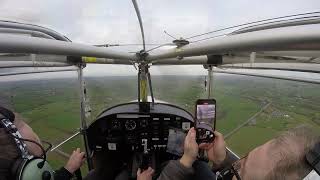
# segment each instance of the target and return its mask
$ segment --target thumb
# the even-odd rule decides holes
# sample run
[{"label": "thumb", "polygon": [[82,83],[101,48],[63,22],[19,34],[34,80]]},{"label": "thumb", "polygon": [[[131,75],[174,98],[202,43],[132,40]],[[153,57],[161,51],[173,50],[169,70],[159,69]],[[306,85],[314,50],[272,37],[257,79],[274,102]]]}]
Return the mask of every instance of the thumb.
[{"label": "thumb", "polygon": [[196,132],[194,131],[192,131],[190,135],[193,140],[196,136]]},{"label": "thumb", "polygon": [[141,169],[139,168],[137,172],[137,176],[140,176],[141,174]]},{"label": "thumb", "polygon": [[154,169],[151,169],[151,170],[150,174],[153,175],[154,173]]}]

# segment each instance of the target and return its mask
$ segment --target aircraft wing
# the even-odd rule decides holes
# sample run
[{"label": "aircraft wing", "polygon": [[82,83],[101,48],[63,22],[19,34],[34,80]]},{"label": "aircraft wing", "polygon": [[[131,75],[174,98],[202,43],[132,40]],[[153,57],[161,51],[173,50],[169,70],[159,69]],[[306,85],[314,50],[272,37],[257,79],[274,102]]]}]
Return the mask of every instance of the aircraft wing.
[{"label": "aircraft wing", "polygon": [[[267,29],[219,37],[200,42],[192,43],[179,47],[174,47],[170,49],[158,51],[151,51],[145,58],[148,62],[157,61],[162,59],[193,56],[210,55],[221,55],[245,52],[258,52],[281,51],[320,51],[320,24],[308,24],[310,25],[291,26],[271,29]],[[70,42],[61,40],[43,38],[31,36],[3,33],[0,32],[0,53],[17,53],[40,54],[47,54],[62,55],[84,57],[95,57],[119,60],[118,59],[138,62],[139,60],[136,54],[115,51],[107,48]],[[12,27],[7,24],[7,27]]]},{"label": "aircraft wing", "polygon": [[[248,69],[270,69],[309,72],[319,73],[319,69],[320,53],[320,24],[316,24],[312,19],[312,23],[292,24],[285,26],[270,26],[258,29],[235,32],[225,36],[215,38],[205,41],[193,43],[178,47],[174,47],[164,50],[148,52],[144,58],[147,63],[154,65],[213,65],[219,67],[233,69],[247,68]],[[66,67],[83,63],[88,64],[92,63],[101,64],[120,64],[131,65],[136,63],[140,63],[141,59],[135,54],[111,50],[107,48],[75,43],[54,31],[37,26],[7,22],[5,23],[0,23],[1,30],[12,31],[12,33],[0,33],[0,64],[0,68],[23,67]],[[30,35],[21,35],[21,31]]]},{"label": "aircraft wing", "polygon": [[242,68],[244,69],[223,69],[218,68],[214,69],[214,72],[219,73],[232,74],[250,76],[258,77],[269,78],[277,79],[294,81],[310,83],[316,84],[320,84],[320,79],[319,74],[311,73],[300,72],[296,72],[280,70],[262,70],[248,69]]},{"label": "aircraft wing", "polygon": [[247,63],[242,63],[244,64],[240,64],[224,65],[220,66],[221,68],[236,69],[257,69],[255,70],[262,69],[280,70],[291,71],[309,72],[316,73],[320,73],[320,64],[302,63],[251,63],[253,64]]}]

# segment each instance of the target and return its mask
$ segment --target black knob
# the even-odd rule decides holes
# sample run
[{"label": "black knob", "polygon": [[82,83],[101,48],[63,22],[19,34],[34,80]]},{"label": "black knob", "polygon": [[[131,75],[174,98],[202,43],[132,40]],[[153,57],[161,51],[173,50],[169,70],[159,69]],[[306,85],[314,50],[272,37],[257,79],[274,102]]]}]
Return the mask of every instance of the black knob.
[{"label": "black knob", "polygon": [[48,171],[44,171],[42,174],[42,180],[51,180],[51,173]]}]

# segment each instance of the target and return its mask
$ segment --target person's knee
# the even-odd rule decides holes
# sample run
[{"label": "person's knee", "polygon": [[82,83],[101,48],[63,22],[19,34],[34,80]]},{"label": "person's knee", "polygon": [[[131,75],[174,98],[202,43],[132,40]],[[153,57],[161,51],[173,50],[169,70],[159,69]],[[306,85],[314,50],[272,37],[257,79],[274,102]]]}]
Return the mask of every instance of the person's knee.
[{"label": "person's knee", "polygon": [[197,160],[197,161],[194,162],[193,167],[195,169],[204,169],[202,168],[206,169],[210,169],[210,168],[207,162]]}]

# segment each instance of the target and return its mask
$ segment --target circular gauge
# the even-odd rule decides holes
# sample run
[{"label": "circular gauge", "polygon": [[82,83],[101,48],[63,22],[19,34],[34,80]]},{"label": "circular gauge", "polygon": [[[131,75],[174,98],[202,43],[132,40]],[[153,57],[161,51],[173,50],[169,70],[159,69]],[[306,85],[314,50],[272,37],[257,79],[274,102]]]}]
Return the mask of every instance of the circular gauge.
[{"label": "circular gauge", "polygon": [[140,122],[140,126],[144,128],[148,126],[148,121],[146,119],[142,119]]},{"label": "circular gauge", "polygon": [[125,122],[125,126],[126,130],[130,130],[130,131],[135,129],[136,127],[136,122],[133,120],[128,120]]},{"label": "circular gauge", "polygon": [[117,120],[113,120],[112,123],[112,129],[120,129],[121,127],[121,123]]}]

